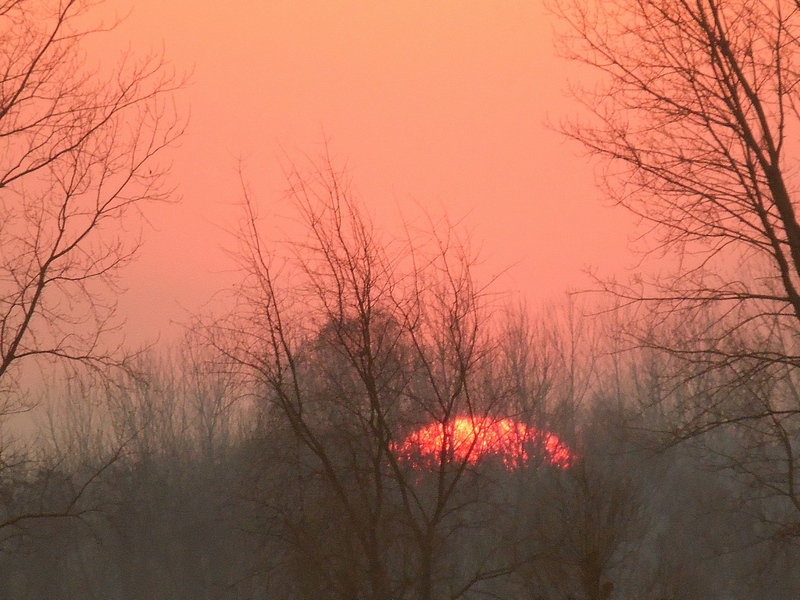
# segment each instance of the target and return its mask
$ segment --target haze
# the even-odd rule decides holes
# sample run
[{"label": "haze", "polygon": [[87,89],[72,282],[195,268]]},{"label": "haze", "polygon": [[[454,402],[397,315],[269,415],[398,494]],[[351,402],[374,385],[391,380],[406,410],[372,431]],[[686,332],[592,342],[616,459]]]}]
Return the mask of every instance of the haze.
[{"label": "haze", "polygon": [[[800,207],[795,132],[800,131],[800,0],[553,0],[560,35],[540,3],[442,1],[189,3],[123,0],[0,0],[0,597],[17,599],[278,600],[718,600],[800,598]],[[571,81],[579,84],[579,107],[562,94]],[[597,189],[583,147],[601,169]],[[604,294],[565,294],[600,285]],[[574,64],[554,57],[554,43]]]}]

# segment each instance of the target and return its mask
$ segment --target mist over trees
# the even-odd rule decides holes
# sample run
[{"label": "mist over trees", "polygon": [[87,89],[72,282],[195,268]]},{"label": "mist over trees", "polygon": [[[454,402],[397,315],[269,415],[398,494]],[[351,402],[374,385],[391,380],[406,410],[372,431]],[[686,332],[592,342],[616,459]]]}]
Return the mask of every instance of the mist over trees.
[{"label": "mist over trees", "polygon": [[[91,22],[92,2],[0,1],[0,144],[0,416],[35,408],[38,432],[30,441],[14,439],[5,423],[0,440],[0,598],[439,600],[484,598],[568,600],[790,598],[800,595],[797,339],[800,316],[800,227],[795,216],[792,153],[797,121],[797,2],[780,1],[563,0],[551,6],[561,18],[560,50],[600,71],[600,84],[575,93],[588,109],[586,120],[564,124],[563,131],[600,158],[601,178],[610,198],[650,223],[650,254],[681,257],[654,275],[617,283],[597,278],[600,294],[571,294],[536,308],[508,298],[494,281],[481,279],[475,243],[460,225],[434,213],[407,222],[400,236],[380,229],[351,185],[351,175],[328,156],[289,171],[286,198],[299,229],[291,239],[276,243],[263,199],[243,185],[232,242],[241,277],[218,312],[197,315],[174,345],[135,352],[112,345],[117,277],[138,248],[137,230],[146,202],[170,199],[158,159],[183,131],[171,94],[183,84],[160,56],[126,58],[109,73],[84,69],[83,39],[103,29]],[[59,374],[36,407],[19,382],[22,365],[43,360]]]},{"label": "mist over trees", "polygon": [[[797,589],[793,538],[775,536],[767,517],[780,507],[710,452],[712,448],[740,449],[742,438],[735,429],[718,428],[675,445],[671,435],[693,390],[675,387],[670,354],[648,347],[630,347],[619,321],[628,322],[624,308],[599,314],[576,296],[538,311],[513,305],[476,281],[467,238],[443,221],[432,221],[430,231],[395,240],[377,231],[350,190],[346,175],[324,161],[318,169],[296,173],[291,193],[308,234],[287,248],[266,244],[254,197],[243,197],[239,237],[243,276],[231,313],[198,317],[183,342],[167,353],[153,350],[99,385],[87,376],[71,379],[42,419],[41,471],[22,468],[6,488],[21,506],[64,501],[91,466],[120,449],[83,495],[79,519],[37,519],[3,538],[1,591],[7,597],[232,598],[668,598],[791,597]],[[557,436],[573,453],[568,465],[554,463],[534,442],[523,464],[482,450],[474,436],[462,447],[449,425],[462,419],[506,418]],[[425,460],[413,461],[401,442],[431,423],[445,431]]]}]

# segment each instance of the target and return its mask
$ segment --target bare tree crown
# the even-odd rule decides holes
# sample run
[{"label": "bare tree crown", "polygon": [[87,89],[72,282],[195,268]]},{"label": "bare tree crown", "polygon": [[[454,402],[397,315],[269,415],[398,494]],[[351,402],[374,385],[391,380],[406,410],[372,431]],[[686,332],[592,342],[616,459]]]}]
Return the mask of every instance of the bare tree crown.
[{"label": "bare tree crown", "polygon": [[181,135],[183,127],[172,100],[172,93],[184,83],[158,54],[143,57],[121,56],[116,68],[90,69],[83,40],[104,30],[102,25],[92,26],[94,2],[83,0],[6,0],[0,3],[0,389],[11,389],[12,367],[26,357],[46,356],[92,364],[110,364],[118,360],[104,344],[104,332],[113,327],[116,274],[133,256],[139,244],[141,208],[145,201],[168,199],[171,190],[164,187],[164,171],[154,160]]},{"label": "bare tree crown", "polygon": [[611,198],[653,227],[646,235],[657,249],[678,260],[666,271],[650,279],[642,278],[629,285],[606,283],[605,288],[640,310],[641,319],[629,329],[638,343],[662,353],[674,363],[660,375],[673,386],[675,433],[681,439],[729,426],[741,435],[739,448],[717,450],[731,468],[748,476],[756,487],[788,504],[797,519],[800,502],[796,470],[800,416],[798,368],[800,364],[800,223],[797,216],[797,136],[800,131],[800,37],[800,4],[793,0],[566,0],[553,6],[566,26],[559,43],[564,55],[594,67],[602,76],[598,87],[576,90],[576,96],[588,110],[589,121],[566,123],[564,132],[602,160],[601,182]]}]

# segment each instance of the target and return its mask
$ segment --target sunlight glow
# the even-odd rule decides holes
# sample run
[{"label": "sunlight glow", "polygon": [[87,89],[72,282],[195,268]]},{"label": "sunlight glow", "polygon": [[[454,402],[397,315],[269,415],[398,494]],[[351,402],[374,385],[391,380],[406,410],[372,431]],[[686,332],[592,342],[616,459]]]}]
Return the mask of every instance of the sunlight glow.
[{"label": "sunlight glow", "polygon": [[499,456],[507,468],[521,468],[540,456],[545,462],[560,468],[567,468],[574,462],[575,456],[568,447],[553,434],[539,430],[508,418],[503,419],[459,417],[444,424],[435,423],[414,431],[400,444],[395,446],[394,450],[402,460],[410,462],[418,467],[429,467],[451,461],[465,461],[473,465],[486,456]]}]

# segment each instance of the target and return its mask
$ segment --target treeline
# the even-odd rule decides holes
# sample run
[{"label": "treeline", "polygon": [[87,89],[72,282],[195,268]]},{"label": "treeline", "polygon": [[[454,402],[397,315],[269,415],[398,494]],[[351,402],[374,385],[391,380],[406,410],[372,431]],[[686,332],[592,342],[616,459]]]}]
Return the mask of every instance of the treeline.
[{"label": "treeline", "polygon": [[[356,324],[328,322],[318,330],[307,324],[295,350],[303,386],[290,397],[298,411],[287,413],[278,389],[222,345],[208,346],[210,332],[193,333],[173,351],[142,356],[130,371],[102,380],[87,377],[51,391],[36,442],[24,447],[7,444],[2,471],[0,597],[25,599],[386,598],[709,599],[794,597],[800,589],[788,496],[773,493],[782,467],[776,441],[762,434],[760,447],[750,443],[757,433],[722,427],[676,444],[679,427],[688,423],[688,399],[698,396],[697,379],[676,379],[668,358],[653,350],[621,348],[617,313],[587,315],[574,300],[540,311],[496,310],[480,325],[492,333],[481,341],[481,353],[447,385],[445,373],[422,360],[428,351],[441,354],[447,343],[410,349],[383,312],[376,321],[395,337],[375,375],[381,405],[372,407],[358,364],[363,355],[348,355],[339,327],[351,334]],[[434,419],[440,422],[470,412],[508,417],[558,435],[577,456],[566,470],[534,456],[524,467],[510,468],[496,455],[458,461],[444,449],[429,471],[405,463],[389,450],[407,432]],[[452,406],[426,405],[436,384],[447,387]],[[758,478],[747,471],[746,458],[763,465]],[[467,401],[459,385],[471,389],[476,395]],[[383,410],[387,429],[374,424]]]}]

